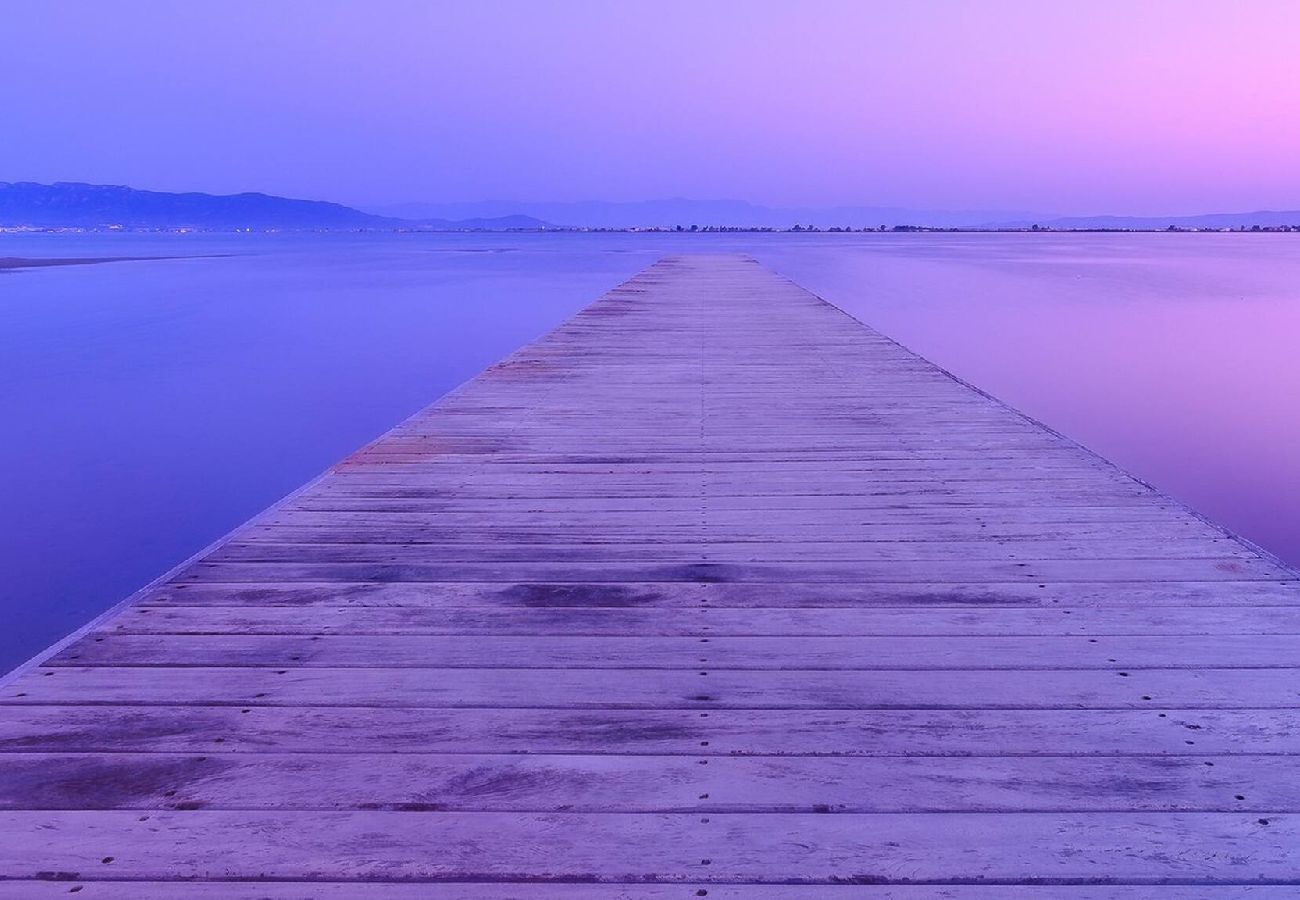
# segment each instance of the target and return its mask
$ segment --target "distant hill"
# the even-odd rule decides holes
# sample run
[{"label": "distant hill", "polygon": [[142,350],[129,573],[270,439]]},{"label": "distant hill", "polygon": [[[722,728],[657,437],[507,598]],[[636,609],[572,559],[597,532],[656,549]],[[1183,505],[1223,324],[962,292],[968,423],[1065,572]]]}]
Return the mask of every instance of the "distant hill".
[{"label": "distant hill", "polygon": [[220,230],[282,228],[293,229],[390,227],[398,222],[333,203],[291,199],[255,193],[220,196],[201,193],[172,193],[138,190],[128,187],[61,182],[50,185],[25,182],[21,183],[0,183],[0,224],[51,227],[199,228]]},{"label": "distant hill", "polygon": [[543,220],[527,215],[514,214],[491,217],[478,217],[454,220],[440,219],[420,219],[400,220],[404,222],[423,224],[427,226],[440,226],[460,230],[534,230],[553,229],[555,226]]},{"label": "distant hill", "polygon": [[[1155,217],[1151,216],[1081,216],[1053,218],[1037,223],[1052,228],[1075,229],[1087,229],[1094,228],[1117,229],[1157,230],[1169,227],[1199,229],[1267,227],[1300,226],[1300,211],[1257,211],[1242,213],[1218,213],[1182,216]],[[1029,225],[1034,223],[1027,221],[1022,221],[1013,224]]]},{"label": "distant hill", "polygon": [[371,214],[336,203],[285,198],[259,193],[223,195],[145,191],[126,187],[67,182],[49,184],[0,182],[0,226],[17,227],[163,229],[193,228],[203,230],[390,230],[400,228],[418,228],[432,230],[500,230],[546,228],[548,223],[528,216],[476,217],[461,221],[433,218],[409,219]]}]

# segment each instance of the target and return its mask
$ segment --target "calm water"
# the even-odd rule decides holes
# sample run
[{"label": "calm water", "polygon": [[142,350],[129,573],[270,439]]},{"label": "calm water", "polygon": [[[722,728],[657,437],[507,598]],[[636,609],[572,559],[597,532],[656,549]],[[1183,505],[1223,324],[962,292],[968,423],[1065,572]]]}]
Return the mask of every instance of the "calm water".
[{"label": "calm water", "polygon": [[213,255],[197,258],[0,272],[0,671],[20,662],[513,348],[533,338],[665,252],[746,251],[930,358],[1098,451],[1292,562],[1300,562],[1300,239],[1293,235],[938,235],[104,236],[0,235],[0,256]]}]

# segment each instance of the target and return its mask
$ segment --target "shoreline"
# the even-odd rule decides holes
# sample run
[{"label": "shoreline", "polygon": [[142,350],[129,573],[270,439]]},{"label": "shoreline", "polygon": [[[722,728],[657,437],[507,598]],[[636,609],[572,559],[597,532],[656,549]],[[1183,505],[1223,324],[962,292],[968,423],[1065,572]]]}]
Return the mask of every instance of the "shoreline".
[{"label": "shoreline", "polygon": [[[1275,234],[1300,233],[1300,225],[1259,225],[1232,227],[1207,227],[1169,226],[1144,228],[1132,227],[1056,227],[1046,226],[1002,227],[899,225],[872,227],[833,226],[738,226],[717,224],[686,226],[556,226],[541,228],[317,228],[211,229],[150,227],[132,228],[16,228],[0,225],[0,234],[43,235],[104,235],[111,234],[198,235],[349,234],[602,234],[704,234],[708,233],[823,234],[948,233],[967,234],[1166,234]],[[93,260],[106,262],[141,259],[137,257],[113,257]],[[7,262],[17,258],[0,257],[0,268]]]},{"label": "shoreline", "polygon": [[45,268],[63,266],[88,265],[130,261],[150,261],[200,258],[202,257],[169,255],[171,256],[135,256],[46,258],[36,257],[0,257],[0,271],[9,271],[33,268]]},{"label": "shoreline", "polygon": [[106,257],[62,258],[4,257],[0,257],[0,271],[61,266],[95,264],[128,261],[140,261],[154,259],[169,259],[178,257]]}]

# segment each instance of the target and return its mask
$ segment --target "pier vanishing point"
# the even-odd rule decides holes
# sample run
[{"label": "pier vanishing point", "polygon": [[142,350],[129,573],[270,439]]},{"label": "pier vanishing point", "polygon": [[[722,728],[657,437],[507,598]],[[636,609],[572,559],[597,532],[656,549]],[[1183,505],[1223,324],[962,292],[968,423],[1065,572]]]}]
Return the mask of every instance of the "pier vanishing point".
[{"label": "pier vanishing point", "polygon": [[667,257],[391,431],[0,684],[0,899],[371,898],[752,898],[998,900],[1282,897],[1300,882],[1300,584],[1296,573],[1070,441],[997,402],[744,256]]}]

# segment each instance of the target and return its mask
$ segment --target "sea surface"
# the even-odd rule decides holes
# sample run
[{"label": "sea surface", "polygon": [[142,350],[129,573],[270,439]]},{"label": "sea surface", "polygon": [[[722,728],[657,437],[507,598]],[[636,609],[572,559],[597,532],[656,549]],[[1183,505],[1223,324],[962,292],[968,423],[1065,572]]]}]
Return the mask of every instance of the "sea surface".
[{"label": "sea surface", "polygon": [[747,252],[902,343],[1087,446],[1293,564],[1300,563],[1300,234],[946,234],[94,235],[2,234],[0,257],[170,256],[179,258],[0,271],[0,672],[66,634],[496,359],[550,329],[594,298],[666,253]]}]

